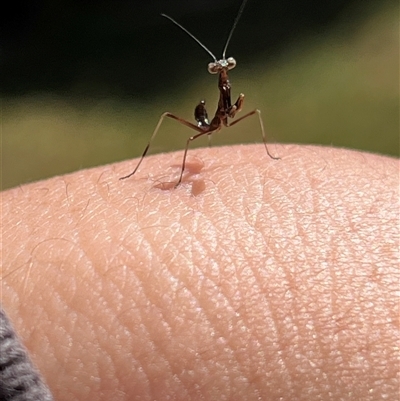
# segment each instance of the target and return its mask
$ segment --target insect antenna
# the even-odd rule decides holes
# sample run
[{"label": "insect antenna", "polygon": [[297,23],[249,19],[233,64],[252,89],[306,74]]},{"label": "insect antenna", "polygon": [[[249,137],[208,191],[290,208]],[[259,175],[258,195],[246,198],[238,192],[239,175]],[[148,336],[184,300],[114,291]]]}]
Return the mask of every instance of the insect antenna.
[{"label": "insect antenna", "polygon": [[247,0],[244,0],[241,5],[237,15],[230,32],[223,51],[223,59],[225,59],[226,53],[227,48],[229,44],[234,31],[239,20],[243,12],[245,6],[247,2]]},{"label": "insect antenna", "polygon": [[165,14],[162,14],[160,15],[168,19],[176,25],[185,32],[193,39],[205,50],[211,55],[215,62],[217,61],[217,60],[214,54],[192,34],[185,28],[172,18],[169,16]]}]

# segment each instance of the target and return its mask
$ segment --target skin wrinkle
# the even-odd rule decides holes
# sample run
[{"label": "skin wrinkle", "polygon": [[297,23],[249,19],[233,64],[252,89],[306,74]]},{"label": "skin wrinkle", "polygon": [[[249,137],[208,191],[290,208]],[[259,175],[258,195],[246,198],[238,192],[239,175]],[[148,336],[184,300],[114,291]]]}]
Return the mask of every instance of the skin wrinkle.
[{"label": "skin wrinkle", "polygon": [[[257,336],[257,329],[252,330],[250,329],[251,325],[249,323],[249,319],[245,319],[246,314],[240,314],[241,317],[246,325],[247,330],[248,330],[252,337],[255,337],[258,344],[260,344],[259,351],[261,353],[263,361],[267,361],[269,359],[268,358],[264,350],[267,346],[265,337],[263,337],[260,333],[260,336]],[[245,296],[242,295],[242,299],[246,299]],[[265,296],[261,296],[266,302]],[[263,349],[260,345],[264,345]],[[253,380],[253,384],[255,382],[254,378]],[[256,277],[256,276],[253,271],[254,276]],[[257,377],[254,374],[253,377]],[[264,341],[261,340],[264,338]],[[257,289],[260,290],[260,288]],[[262,379],[262,377],[259,378]],[[268,306],[268,301],[267,304]],[[268,313],[267,311],[266,314]]]},{"label": "skin wrinkle", "polygon": [[[215,228],[211,221],[207,216],[203,214],[197,213],[196,218],[190,223],[194,226],[192,232],[197,246],[203,250],[202,255],[207,254],[211,254],[212,261],[216,261],[212,254],[217,251],[218,245],[218,232]],[[207,240],[204,242],[202,236],[204,231],[207,232]],[[200,220],[203,224],[198,224]]]},{"label": "skin wrinkle", "polygon": [[[252,330],[250,328],[248,321],[248,319],[245,319],[241,313],[240,315],[240,319],[238,323],[241,322],[242,322],[246,330],[246,331],[250,337],[250,341],[252,337],[256,337],[254,331],[252,334]],[[241,295],[241,299],[244,300],[251,294],[246,293]],[[247,369],[247,376],[246,374],[247,381],[251,376],[248,371],[250,369]],[[232,347],[233,351],[236,347]],[[263,354],[265,358],[265,354],[263,352]],[[259,342],[258,338],[257,341],[258,342]],[[252,367],[250,366],[249,366],[250,368]],[[254,384],[254,379],[253,382]]]},{"label": "skin wrinkle", "polygon": [[[282,264],[282,269],[284,276],[286,279],[287,286],[293,294],[290,298],[291,298],[291,313],[285,312],[281,319],[277,321],[277,326],[281,321],[282,332],[292,332],[293,338],[297,338],[300,325],[299,319],[294,318],[299,311],[298,302],[294,302],[294,299],[296,299],[296,292],[297,286],[296,281],[289,269],[285,268],[285,264]],[[286,354],[288,359],[292,357],[296,357],[299,353],[297,344],[293,349],[289,348]],[[294,373],[287,368],[287,372],[292,383],[294,379]],[[299,343],[295,339],[294,344]],[[294,393],[297,391],[294,387]]]},{"label": "skin wrinkle", "polygon": [[[347,284],[341,282],[342,277],[336,277],[333,288],[336,292],[334,300],[336,307],[336,314],[333,316],[343,316],[340,311],[343,310],[343,304],[348,305],[347,313],[351,313],[351,309],[352,305],[357,298],[354,298],[354,294],[350,286],[351,295],[342,295],[342,290],[346,290]],[[337,344],[337,348],[342,350],[346,349],[348,341],[347,336],[343,328],[343,324],[339,328],[336,321],[334,322],[337,330],[334,330],[334,334],[332,337]],[[339,366],[343,366],[344,367],[349,366],[349,358],[347,352],[339,352],[340,360]],[[336,380],[347,388],[345,374],[342,374],[339,378],[336,374]],[[334,272],[335,267],[331,267],[331,271]]]},{"label": "skin wrinkle", "polygon": [[[148,294],[147,296],[146,294],[146,298],[149,299],[150,299]],[[163,320],[166,321],[166,318],[164,317],[163,316]],[[171,367],[171,371],[173,372],[174,371]],[[168,358],[166,358],[164,359],[168,360]],[[156,303],[155,305],[157,306]],[[154,343],[154,340],[153,341]]]},{"label": "skin wrinkle", "polygon": [[[215,233],[214,239],[216,239],[215,244],[215,248],[211,249],[212,253],[221,257],[221,260],[227,259],[225,263],[222,263],[222,265],[234,265],[234,262],[231,256],[234,252],[229,252],[229,250],[225,250],[223,242],[217,240],[220,239],[225,238],[227,231],[228,227],[226,226],[219,228],[219,222],[226,223],[226,215],[222,216],[219,216],[219,220],[218,220],[213,223],[215,224],[211,223],[211,219],[202,215],[199,217],[203,220],[206,219],[209,227],[210,225]],[[219,205],[214,205],[214,208],[219,208]],[[205,244],[210,244],[210,241],[206,241]],[[208,234],[210,229],[208,229],[207,232]]]},{"label": "skin wrinkle", "polygon": [[[226,298],[225,297],[225,299],[226,299]],[[229,303],[228,302],[228,304],[229,304]]]},{"label": "skin wrinkle", "polygon": [[[122,373],[122,377],[128,373],[125,372],[135,372],[135,381],[134,383],[137,391],[138,389],[145,387],[146,393],[150,393],[151,390],[150,385],[151,379],[150,369],[146,369],[145,358],[143,357],[144,351],[142,348],[138,349],[138,347],[132,346],[132,340],[128,335],[128,341],[124,344],[125,348],[130,350],[128,354],[134,356],[129,363],[122,365],[124,366],[119,365],[119,369]],[[130,325],[123,323],[121,319],[118,319],[119,322],[126,330],[131,331]],[[151,344],[148,344],[145,350],[149,352],[152,351]],[[131,380],[125,382],[125,388],[127,391],[127,383],[131,384]],[[134,333],[130,333],[130,336],[137,337]],[[143,329],[143,324],[140,324],[140,329]],[[143,340],[147,341],[147,337]],[[138,372],[140,372],[140,376],[138,376]],[[139,350],[135,352],[136,348]],[[116,361],[112,361],[116,364]],[[119,363],[121,358],[119,358]]]},{"label": "skin wrinkle", "polygon": [[296,219],[296,221],[297,221],[297,220]]},{"label": "skin wrinkle", "polygon": [[[92,218],[96,216],[96,213],[92,213],[92,215],[87,216],[86,226],[87,224],[88,226],[88,224],[92,219]],[[96,207],[99,208],[104,206],[98,203]],[[141,287],[143,288],[143,284]],[[104,197],[103,199],[105,200]],[[97,209],[92,209],[95,210]],[[126,328],[128,328],[127,326]]]},{"label": "skin wrinkle", "polygon": [[[116,318],[119,324],[123,327],[126,340],[121,342],[126,350],[131,350],[126,356],[133,354],[133,359],[129,358],[129,362],[122,364],[121,361],[121,356],[119,356],[119,360],[113,362],[119,367],[120,379],[121,383],[124,376],[128,376],[128,372],[135,372],[136,377],[135,386],[136,390],[139,391],[144,388],[144,389],[148,394],[150,391],[150,377],[146,372],[141,361],[141,356],[144,363],[144,359],[142,355],[143,351],[140,347],[136,353],[135,351],[136,347],[132,346],[132,335],[130,326],[124,322],[121,318],[125,312],[121,312],[123,313],[118,314]],[[132,379],[128,379],[125,383],[131,383]],[[127,391],[127,387],[125,384],[125,391]],[[144,327],[140,324],[140,328]],[[131,310],[132,306],[128,309]]]},{"label": "skin wrinkle", "polygon": [[260,213],[264,206],[264,186],[261,179],[265,175],[260,174],[256,174],[256,180],[254,187],[257,191],[255,198],[262,201],[251,202],[253,201],[251,196],[245,198],[244,203],[244,207],[248,211],[245,214],[245,218],[247,223],[263,235],[262,230],[259,230],[259,226],[257,226],[257,221]]},{"label": "skin wrinkle", "polygon": [[[255,272],[257,272],[257,268],[255,266],[254,268],[250,268],[250,272],[251,271],[256,283],[258,282],[257,278],[258,274]],[[249,248],[246,248],[244,252],[242,253],[247,253],[248,255]],[[258,292],[261,293],[260,290],[260,286],[259,288],[257,284],[253,284],[258,288]],[[242,299],[247,299],[248,297],[249,296],[242,295]],[[263,352],[263,357],[265,361],[266,359],[265,352]],[[235,232],[241,232],[240,228]],[[246,282],[248,282],[248,278],[247,277]],[[245,221],[245,225],[246,223],[248,224],[246,220]],[[261,339],[258,339],[258,343],[260,340]],[[265,297],[263,297],[264,299],[265,302]],[[257,332],[257,330],[254,331]],[[247,325],[248,327],[248,322]]]},{"label": "skin wrinkle", "polygon": [[[167,326],[166,330],[168,333],[168,340],[171,341],[172,337],[171,333],[172,331],[171,323],[168,323],[168,319],[167,319],[165,314],[161,311],[163,310],[160,304],[154,303],[152,304],[158,309],[160,314],[162,317],[162,322],[164,322]],[[176,374],[176,370],[171,364],[169,361],[172,359],[168,358],[166,353],[162,351],[162,347],[156,347],[158,348],[161,355],[163,355],[166,362],[169,368],[170,372],[172,372],[174,376]],[[154,345],[156,346],[157,342],[154,338],[152,340]],[[169,275],[172,272],[168,272]],[[146,298],[150,299],[149,297]]]},{"label": "skin wrinkle", "polygon": [[[213,280],[210,281],[213,283],[213,288],[218,288]],[[195,296],[192,292],[193,297],[198,300],[200,299],[199,296]],[[218,331],[218,332],[222,331],[219,329],[218,330],[216,326],[213,326],[213,329]],[[210,322],[210,320],[209,315],[208,317],[206,313],[206,315],[207,321]],[[208,310],[208,308],[202,308],[203,312],[205,310]],[[240,366],[239,362],[238,364],[237,362],[237,366]],[[228,298],[224,297],[225,300],[228,300],[226,299]],[[201,301],[199,305],[201,306]],[[187,286],[187,283],[184,284]],[[233,355],[233,350],[231,350],[232,352]],[[205,275],[207,274],[205,271]],[[221,294],[220,290],[219,293],[220,294]],[[207,279],[210,280],[210,278]],[[229,306],[229,301],[228,304]]]},{"label": "skin wrinkle", "polygon": [[[285,394],[288,398],[292,398],[294,389],[291,389],[293,382],[294,378],[287,362],[289,360],[288,355],[286,343],[284,343],[279,347],[278,356],[278,365],[281,369],[279,371],[279,376],[281,380],[287,382],[288,386],[291,390],[289,394]],[[279,313],[278,309],[274,309],[273,305],[274,305],[273,299],[271,296],[270,298],[266,297],[268,305],[268,308],[270,312],[272,317],[272,321],[274,325],[274,335],[276,332],[276,339],[274,339],[274,343],[278,343],[279,339],[286,337],[281,337],[284,331],[279,323],[281,321],[279,318],[280,313]],[[283,396],[282,392],[276,396]],[[279,385],[278,388],[282,388]],[[281,314],[284,315],[284,313]]]}]

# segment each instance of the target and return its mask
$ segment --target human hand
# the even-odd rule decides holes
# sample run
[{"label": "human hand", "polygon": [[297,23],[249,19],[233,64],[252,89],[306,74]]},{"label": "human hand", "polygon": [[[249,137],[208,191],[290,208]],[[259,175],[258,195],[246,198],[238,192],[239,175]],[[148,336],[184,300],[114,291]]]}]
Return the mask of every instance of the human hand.
[{"label": "human hand", "polygon": [[147,157],[135,177],[119,181],[136,166],[132,161],[86,170],[9,190],[2,194],[3,226],[3,304],[57,400],[165,400],[225,399],[236,400],[359,400],[396,399],[398,395],[398,340],[399,336],[398,285],[399,160],[381,156],[341,149],[301,146],[277,146],[280,161],[269,160],[262,145],[191,150],[187,175],[179,188],[170,189],[165,171],[175,171],[178,178],[181,153]]}]

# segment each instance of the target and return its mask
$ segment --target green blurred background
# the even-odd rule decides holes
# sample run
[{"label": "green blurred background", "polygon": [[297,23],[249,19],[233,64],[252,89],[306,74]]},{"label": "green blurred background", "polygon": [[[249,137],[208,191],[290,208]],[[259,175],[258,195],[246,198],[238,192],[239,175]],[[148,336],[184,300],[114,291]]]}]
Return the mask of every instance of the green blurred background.
[{"label": "green blurred background", "polygon": [[[44,0],[28,4],[16,2],[6,16],[0,49],[1,85],[2,189],[8,188],[24,183],[88,167],[140,156],[162,112],[170,111],[193,122],[193,108],[202,99],[206,100],[210,116],[214,113],[218,97],[217,78],[206,71],[210,57],[195,42],[159,14],[163,12],[176,18],[219,57],[240,4],[240,0],[190,2],[186,1],[110,1],[84,2]],[[257,108],[261,109],[269,141],[284,143],[324,144],[399,156],[399,52],[398,1],[383,1],[249,0],[226,55],[236,57],[237,67],[230,74],[234,98],[242,91],[246,96],[244,112]],[[260,131],[255,117],[213,136],[213,145],[262,142]],[[182,149],[191,131],[172,121],[165,121],[150,153]],[[207,145],[206,139],[193,144],[193,148]]]}]

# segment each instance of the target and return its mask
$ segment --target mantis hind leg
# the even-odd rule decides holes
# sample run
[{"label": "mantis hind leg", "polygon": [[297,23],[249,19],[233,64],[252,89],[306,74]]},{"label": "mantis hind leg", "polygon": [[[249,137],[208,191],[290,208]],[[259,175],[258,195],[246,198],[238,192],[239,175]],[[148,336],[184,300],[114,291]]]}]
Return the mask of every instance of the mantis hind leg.
[{"label": "mantis hind leg", "polygon": [[120,178],[120,180],[126,179],[134,175],[138,169],[146,155],[149,149],[152,142],[156,136],[164,119],[167,117],[173,119],[186,126],[198,132],[203,133],[203,129],[186,120],[171,113],[165,111],[161,116],[153,133],[148,143],[145,148],[139,161],[134,170],[129,174]]},{"label": "mantis hind leg", "polygon": [[187,153],[189,148],[190,143],[200,137],[204,135],[209,135],[210,138],[212,132],[215,132],[213,131],[203,131],[189,138],[188,138],[185,149],[183,158],[180,176],[178,181],[176,185],[175,183],[175,188],[179,186],[180,185],[182,181],[183,175],[185,169]]},{"label": "mantis hind leg", "polygon": [[255,109],[236,120],[231,123],[230,126],[232,126],[249,117],[253,115],[257,115],[259,120],[261,130],[262,134],[263,142],[265,146],[266,151],[268,155],[271,159],[278,160],[280,159],[280,157],[274,156],[269,152],[267,145],[266,138],[263,121],[261,115],[261,111],[257,109]]}]

